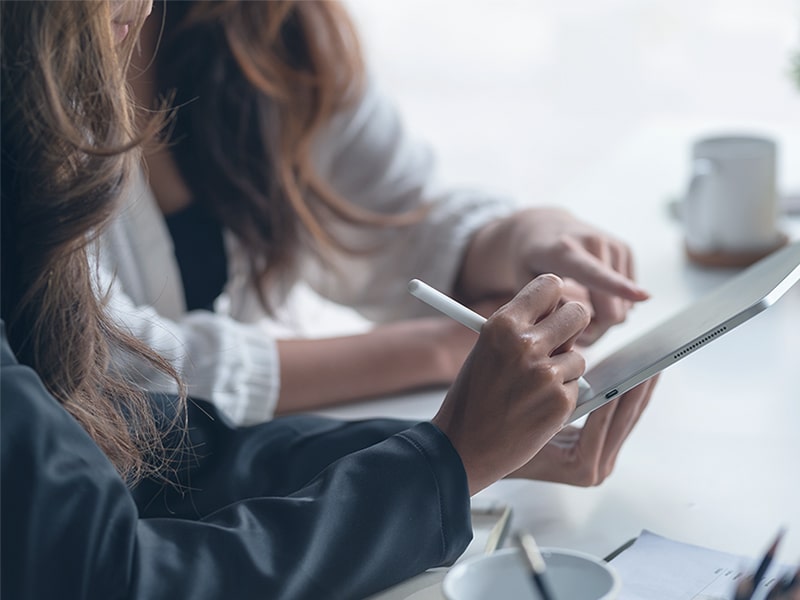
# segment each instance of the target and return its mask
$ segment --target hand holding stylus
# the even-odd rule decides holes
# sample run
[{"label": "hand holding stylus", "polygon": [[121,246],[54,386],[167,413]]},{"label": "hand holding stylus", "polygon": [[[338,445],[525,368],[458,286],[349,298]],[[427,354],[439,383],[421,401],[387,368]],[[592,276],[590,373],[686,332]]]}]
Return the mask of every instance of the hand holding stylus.
[{"label": "hand holding stylus", "polygon": [[[486,319],[477,313],[422,281],[418,279],[412,279],[408,285],[409,292],[414,296],[445,315],[453,319],[477,333],[481,331]],[[587,381],[581,376],[578,380],[578,404],[583,399],[589,396],[591,388]]]},{"label": "hand holding stylus", "polygon": [[[485,469],[489,459],[474,452],[472,443],[477,442],[491,446],[493,439],[483,437],[488,424],[495,433],[495,451],[513,443],[511,432],[522,426],[528,427],[527,435],[544,433],[553,423],[537,423],[533,417],[535,410],[574,405],[580,375],[583,371],[583,359],[571,348],[581,329],[573,329],[588,319],[585,307],[578,303],[563,303],[563,283],[556,275],[539,276],[516,297],[487,320],[418,280],[412,281],[409,287],[411,293],[468,327],[481,333],[480,338],[434,422],[447,432],[466,464],[474,453],[477,465]],[[557,435],[531,454],[525,462],[504,476],[545,480],[582,486],[598,485],[610,474],[620,450],[648,403],[656,383],[657,377],[640,385],[593,412],[582,428],[571,426],[562,429],[564,421],[552,431]],[[505,411],[504,403],[515,399],[532,407],[521,422],[514,420],[503,426],[497,414]],[[476,422],[472,432],[466,424],[471,409],[454,401],[461,395],[479,404],[482,411],[494,407],[487,416],[488,423]],[[562,341],[555,345],[541,343],[545,327],[552,330],[548,334]],[[541,443],[541,436],[531,440],[530,449]],[[579,370],[561,371],[568,363]],[[474,493],[473,485],[479,478],[470,478],[470,486]],[[567,324],[580,313],[581,319]],[[455,430],[447,429],[454,420]]]},{"label": "hand holding stylus", "polygon": [[527,464],[564,424],[574,409],[578,391],[578,379],[586,367],[583,357],[571,347],[589,321],[589,315],[584,305],[574,302],[562,303],[563,282],[555,275],[543,275],[535,279],[480,326],[481,334],[432,422],[445,433],[460,456],[465,469],[471,494]]}]

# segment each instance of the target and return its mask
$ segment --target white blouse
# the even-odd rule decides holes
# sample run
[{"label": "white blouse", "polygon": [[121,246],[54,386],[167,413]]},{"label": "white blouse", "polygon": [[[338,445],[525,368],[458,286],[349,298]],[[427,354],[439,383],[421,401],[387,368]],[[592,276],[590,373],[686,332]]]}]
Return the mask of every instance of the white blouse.
[{"label": "white blouse", "polygon": [[[420,223],[396,229],[367,229],[336,224],[331,228],[347,242],[376,249],[364,257],[340,253],[327,257],[335,268],[321,264],[310,251],[304,251],[292,276],[268,292],[278,310],[272,318],[265,312],[247,275],[245,254],[229,230],[225,234],[229,278],[213,312],[186,310],[181,277],[167,226],[143,172],[138,172],[117,217],[103,234],[98,245],[100,286],[114,315],[131,332],[169,359],[185,379],[190,395],[214,402],[238,425],[267,420],[273,416],[279,393],[279,361],[275,339],[302,336],[302,328],[292,321],[291,294],[296,285],[303,282],[324,297],[355,309],[367,318],[378,322],[432,314],[431,310],[407,293],[407,282],[415,276],[444,291],[451,290],[470,236],[488,222],[510,213],[515,208],[509,200],[478,192],[444,189],[434,180],[434,160],[428,148],[410,139],[395,108],[372,86],[355,107],[336,116],[315,143],[313,158],[318,174],[351,203],[383,213],[400,213],[425,204],[432,207]],[[153,391],[173,391],[174,383],[145,366],[120,358],[114,367]]]}]

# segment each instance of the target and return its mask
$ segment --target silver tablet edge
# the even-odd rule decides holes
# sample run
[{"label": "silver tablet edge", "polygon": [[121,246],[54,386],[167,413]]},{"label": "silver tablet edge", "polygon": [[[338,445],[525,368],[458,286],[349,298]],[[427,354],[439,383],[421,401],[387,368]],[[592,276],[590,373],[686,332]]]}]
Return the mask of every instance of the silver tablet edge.
[{"label": "silver tablet edge", "polygon": [[[769,302],[768,296],[724,322],[698,336],[670,355],[663,358],[652,365],[635,374],[615,387],[600,391],[590,399],[578,405],[566,423],[570,423],[584,416],[623,394],[643,382],[703,347],[709,342],[716,339],[729,332],[739,325],[749,320],[754,316],[762,312],[774,302],[777,298]],[[585,373],[588,377],[591,369]],[[790,285],[784,292],[789,289]]]}]

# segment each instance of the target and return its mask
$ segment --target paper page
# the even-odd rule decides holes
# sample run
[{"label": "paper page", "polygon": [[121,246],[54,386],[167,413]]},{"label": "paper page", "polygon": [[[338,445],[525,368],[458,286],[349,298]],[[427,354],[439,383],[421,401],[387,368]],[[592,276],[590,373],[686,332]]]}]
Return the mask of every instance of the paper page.
[{"label": "paper page", "polygon": [[[742,578],[754,572],[760,560],[731,554],[671,540],[645,530],[631,547],[615,558],[611,564],[618,571],[623,583],[619,600],[732,600],[736,586]],[[753,600],[763,600],[775,581],[794,571],[790,566],[773,563],[753,596]]]}]

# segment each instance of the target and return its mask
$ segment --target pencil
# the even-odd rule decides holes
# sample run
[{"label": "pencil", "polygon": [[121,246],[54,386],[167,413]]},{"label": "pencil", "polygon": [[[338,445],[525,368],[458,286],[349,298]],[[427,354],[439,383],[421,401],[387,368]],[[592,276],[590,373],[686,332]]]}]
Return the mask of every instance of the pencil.
[{"label": "pencil", "polygon": [[517,540],[530,567],[532,578],[542,600],[556,600],[553,594],[546,577],[546,565],[533,536],[529,533],[524,532],[517,534]]},{"label": "pencil", "polygon": [[504,542],[509,530],[511,518],[513,511],[511,506],[507,506],[504,510],[499,520],[491,530],[484,549],[485,554],[490,554],[496,551]]},{"label": "pencil", "polygon": [[798,600],[800,597],[800,568],[798,568],[793,575],[791,573],[781,580],[776,583],[766,596],[766,600]]},{"label": "pencil", "polygon": [[757,587],[774,559],[777,548],[786,530],[781,529],[770,546],[760,562],[754,574],[742,580],[737,587],[735,593],[735,600],[750,600],[753,596]]},{"label": "pencil", "polygon": [[754,575],[753,576],[753,588],[755,589],[763,578],[766,572],[773,560],[779,544],[786,530],[780,529],[775,539],[765,554]]},{"label": "pencil", "polygon": [[[408,285],[408,289],[411,294],[428,305],[479,334],[486,319],[477,313],[436,289],[418,279],[412,279]],[[579,392],[579,403],[590,397],[591,385],[581,376],[578,380]]]}]

